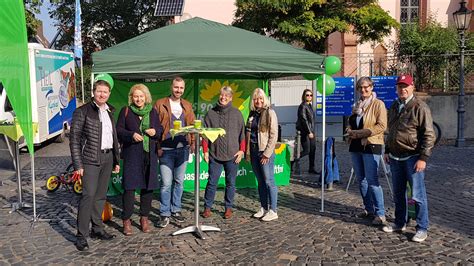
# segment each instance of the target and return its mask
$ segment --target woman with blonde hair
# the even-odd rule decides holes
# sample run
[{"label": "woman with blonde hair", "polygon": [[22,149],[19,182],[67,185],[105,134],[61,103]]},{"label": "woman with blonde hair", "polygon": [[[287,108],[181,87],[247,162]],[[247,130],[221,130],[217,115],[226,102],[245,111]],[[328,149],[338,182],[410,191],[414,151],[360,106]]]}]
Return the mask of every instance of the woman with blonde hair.
[{"label": "woman with blonde hair", "polygon": [[383,191],[378,180],[378,167],[381,159],[384,142],[384,132],[387,126],[387,112],[383,101],[377,99],[376,94],[373,90],[373,81],[368,77],[361,77],[357,83],[357,90],[360,96],[353,109],[352,115],[349,118],[349,126],[347,130],[347,134],[350,142],[349,151],[351,155],[352,163],[355,174],[359,182],[359,188],[363,201],[364,207],[364,211],[357,216],[361,218],[371,218],[373,225],[380,225],[384,224],[386,220],[385,215]]},{"label": "woman with blonde hair", "polygon": [[271,221],[278,218],[277,211],[277,204],[278,190],[274,176],[274,163],[275,155],[274,151],[278,136],[278,123],[275,111],[271,109],[269,100],[264,91],[260,88],[256,88],[253,93],[250,105],[250,112],[246,127],[247,151],[247,159],[250,159],[252,167],[258,182],[258,190],[261,207],[259,211],[252,216],[263,220],[261,221]]},{"label": "woman with blonde hair", "polygon": [[129,96],[129,105],[123,108],[120,113],[117,124],[117,132],[119,140],[122,145],[123,167],[123,177],[122,184],[124,189],[123,198],[123,211],[122,215],[123,225],[123,233],[128,236],[132,235],[131,218],[134,209],[135,195],[135,190],[140,188],[140,221],[141,229],[145,234],[151,231],[148,218],[151,208],[151,204],[154,190],[159,188],[159,184],[157,176],[158,161],[157,154],[157,149],[158,141],[162,133],[162,127],[159,121],[157,112],[151,104],[152,100],[149,90],[144,84],[136,84],[130,89]]}]

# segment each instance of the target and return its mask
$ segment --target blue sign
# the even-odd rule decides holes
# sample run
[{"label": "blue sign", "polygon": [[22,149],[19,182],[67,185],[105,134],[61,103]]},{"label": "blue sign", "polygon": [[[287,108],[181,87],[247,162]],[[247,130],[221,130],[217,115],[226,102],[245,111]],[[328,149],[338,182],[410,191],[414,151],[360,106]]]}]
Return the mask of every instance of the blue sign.
[{"label": "blue sign", "polygon": [[[334,78],[335,84],[335,89],[334,93],[326,97],[326,116],[349,116],[352,112],[352,107],[354,103],[354,77],[338,77]],[[318,91],[316,100],[317,102],[317,108],[316,113],[318,116],[322,116],[322,95]]]},{"label": "blue sign", "polygon": [[398,97],[396,93],[396,84],[397,76],[378,76],[370,78],[373,80],[374,86],[372,87],[374,87],[373,91],[377,93],[377,98],[381,100],[385,103],[386,108],[389,109],[392,104]]}]

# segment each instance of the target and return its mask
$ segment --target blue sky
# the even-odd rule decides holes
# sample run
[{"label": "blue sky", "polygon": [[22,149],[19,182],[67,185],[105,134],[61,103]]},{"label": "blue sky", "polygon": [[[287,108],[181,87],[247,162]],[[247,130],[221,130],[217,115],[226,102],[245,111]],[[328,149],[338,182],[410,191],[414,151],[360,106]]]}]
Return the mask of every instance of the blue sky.
[{"label": "blue sky", "polygon": [[40,12],[40,14],[36,15],[38,19],[39,19],[43,21],[43,29],[45,37],[50,41],[52,40],[57,32],[57,28],[52,24],[54,24],[54,20],[49,17],[48,10],[51,6],[51,4],[49,0],[44,0]]}]

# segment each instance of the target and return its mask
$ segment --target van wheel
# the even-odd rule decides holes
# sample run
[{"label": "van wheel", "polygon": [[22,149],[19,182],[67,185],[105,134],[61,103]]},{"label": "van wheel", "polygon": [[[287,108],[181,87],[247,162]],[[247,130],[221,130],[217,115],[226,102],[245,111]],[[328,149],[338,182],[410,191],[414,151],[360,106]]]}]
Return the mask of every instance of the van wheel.
[{"label": "van wheel", "polygon": [[66,137],[65,131],[64,130],[60,133],[62,134],[60,134],[56,137],[55,142],[59,143],[63,143],[65,141]]}]

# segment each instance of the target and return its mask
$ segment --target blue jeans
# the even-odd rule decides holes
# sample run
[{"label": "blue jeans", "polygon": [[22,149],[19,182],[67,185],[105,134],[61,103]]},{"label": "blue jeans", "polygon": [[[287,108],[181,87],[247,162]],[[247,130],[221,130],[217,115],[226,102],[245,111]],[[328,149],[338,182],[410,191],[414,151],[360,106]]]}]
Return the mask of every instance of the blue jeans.
[{"label": "blue jeans", "polygon": [[235,184],[238,167],[239,165],[233,162],[235,160],[226,161],[222,161],[214,159],[211,157],[209,157],[209,175],[208,182],[206,186],[204,199],[204,208],[212,208],[219,179],[222,172],[222,167],[224,168],[225,176],[225,182],[226,186],[225,191],[225,207],[226,209],[234,207],[233,206],[235,191]]},{"label": "blue jeans", "polygon": [[378,169],[381,158],[381,155],[375,154],[370,154],[359,152],[351,152],[352,163],[355,174],[358,179],[360,193],[362,197],[365,210],[380,217],[385,215],[383,191],[378,180]]},{"label": "blue jeans", "polygon": [[160,158],[161,187],[160,190],[160,215],[168,217],[173,213],[180,212],[181,210],[181,200],[183,192],[183,184],[186,167],[189,155],[189,147],[183,147],[171,150],[163,150],[163,154]]},{"label": "blue jeans", "polygon": [[409,183],[412,189],[412,198],[415,202],[415,208],[417,227],[416,225],[417,230],[422,230],[427,231],[429,226],[427,198],[424,180],[424,172],[416,172],[414,167],[420,156],[414,156],[404,161],[398,161],[390,158],[390,167],[392,175],[392,180],[394,193],[395,213],[395,224],[398,226],[404,226],[408,221],[407,194],[407,182]]},{"label": "blue jeans", "polygon": [[261,206],[266,210],[268,210],[270,202],[270,209],[277,213],[277,208],[278,188],[277,188],[274,176],[274,164],[275,154],[273,153],[269,160],[268,164],[262,165],[260,161],[263,155],[263,152],[259,152],[257,148],[251,148],[251,153],[250,153],[252,168],[258,182],[258,189]]}]

